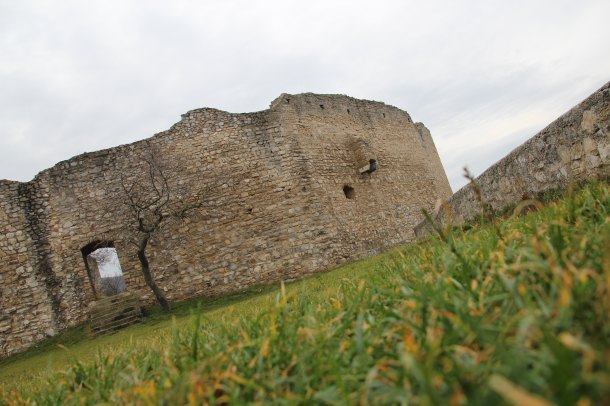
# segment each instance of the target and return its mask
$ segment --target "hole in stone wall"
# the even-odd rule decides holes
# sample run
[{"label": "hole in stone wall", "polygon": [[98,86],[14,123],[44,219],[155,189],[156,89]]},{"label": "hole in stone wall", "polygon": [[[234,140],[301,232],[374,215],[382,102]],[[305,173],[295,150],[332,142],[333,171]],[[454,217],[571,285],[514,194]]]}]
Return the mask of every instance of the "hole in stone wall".
[{"label": "hole in stone wall", "polygon": [[350,109],[347,109],[347,113],[350,114],[351,114]]},{"label": "hole in stone wall", "polygon": [[319,105],[321,109],[324,109],[324,105],[322,104]]},{"label": "hole in stone wall", "polygon": [[349,199],[354,199],[355,197],[355,192],[354,188],[348,185],[344,185],[343,190],[344,193],[346,198]]},{"label": "hole in stone wall", "polygon": [[382,114],[385,119],[386,115],[385,112],[384,114],[383,112]]},{"label": "hole in stone wall", "polygon": [[116,249],[115,250],[113,241],[96,241],[89,244],[81,249],[85,264],[94,294],[98,297],[107,296],[112,296],[122,292],[126,291],[126,286]]},{"label": "hole in stone wall", "polygon": [[286,100],[287,104],[291,103],[290,102],[290,100],[288,97]]}]

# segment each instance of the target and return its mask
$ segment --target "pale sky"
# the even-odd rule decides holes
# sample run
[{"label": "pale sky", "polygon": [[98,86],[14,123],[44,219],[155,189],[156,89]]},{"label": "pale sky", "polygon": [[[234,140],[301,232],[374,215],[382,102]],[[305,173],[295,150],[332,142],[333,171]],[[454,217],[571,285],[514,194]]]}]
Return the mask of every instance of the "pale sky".
[{"label": "pale sky", "polygon": [[123,275],[122,271],[117,253],[115,248],[99,248],[90,254],[96,261],[100,275],[103,278],[118,276]]},{"label": "pale sky", "polygon": [[144,139],[173,125],[185,111],[208,106],[236,113],[263,110],[281,93],[335,93],[384,102],[401,108],[430,128],[454,192],[465,183],[461,176],[465,164],[477,175],[610,80],[610,0],[444,1],[341,0],[223,1],[78,0],[66,1],[0,0],[0,178],[28,181],[38,172],[75,155]]}]

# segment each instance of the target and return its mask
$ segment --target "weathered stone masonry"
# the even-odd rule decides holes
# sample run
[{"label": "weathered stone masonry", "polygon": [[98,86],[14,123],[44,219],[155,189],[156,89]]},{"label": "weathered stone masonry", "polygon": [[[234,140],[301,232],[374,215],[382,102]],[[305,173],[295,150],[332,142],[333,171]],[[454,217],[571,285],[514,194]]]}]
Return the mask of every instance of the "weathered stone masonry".
[{"label": "weathered stone masonry", "polygon": [[[535,198],[539,193],[552,189],[566,189],[570,183],[576,184],[592,179],[610,177],[610,81],[582,102],[564,114],[537,134],[488,169],[475,180],[484,198],[496,211],[526,198]],[[476,197],[473,189],[468,185],[456,192],[448,202],[451,209],[453,224],[460,224],[481,213],[481,206]],[[425,235],[431,230],[425,221],[416,226],[416,231],[419,236]],[[444,222],[443,216],[445,212],[441,210],[438,214],[438,219]]]},{"label": "weathered stone masonry", "polygon": [[[87,306],[95,297],[81,249],[96,241],[111,242],[117,250],[129,292],[134,292],[150,303],[153,299],[141,276],[135,247],[128,242],[134,231],[133,220],[123,202],[125,197],[119,176],[136,177],[144,170],[141,157],[152,148],[160,152],[160,159],[172,169],[166,172],[172,191],[205,191],[203,208],[181,220],[168,221],[153,238],[147,251],[156,280],[171,301],[201,295],[214,296],[261,283],[295,279],[412,240],[421,208],[431,209],[438,198],[449,198],[451,191],[429,131],[421,123],[414,123],[406,112],[382,103],[359,100],[345,96],[284,94],[272,102],[270,109],[257,113],[233,114],[208,108],[190,111],[169,130],[144,141],[74,157],[38,174],[30,183],[0,181],[0,356],[5,356],[85,319]],[[374,173],[361,175],[357,170],[375,158],[380,165]],[[353,188],[348,199],[343,188]]]}]

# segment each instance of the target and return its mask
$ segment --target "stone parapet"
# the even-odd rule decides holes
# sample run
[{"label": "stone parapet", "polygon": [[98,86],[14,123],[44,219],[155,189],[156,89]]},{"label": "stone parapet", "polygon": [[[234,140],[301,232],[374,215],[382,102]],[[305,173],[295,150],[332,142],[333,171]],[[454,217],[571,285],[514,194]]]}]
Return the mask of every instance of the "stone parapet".
[{"label": "stone parapet", "polygon": [[[498,210],[527,198],[533,198],[546,191],[556,189],[566,189],[570,183],[577,184],[588,180],[610,176],[610,81],[582,102],[564,114],[537,134],[488,169],[475,180],[484,201],[490,204],[493,209]],[[455,193],[448,201],[453,225],[461,224],[472,219],[481,212],[481,206],[470,184]],[[418,236],[424,236],[430,231],[423,220],[415,229]],[[437,212],[437,220],[443,222],[444,210]]]}]

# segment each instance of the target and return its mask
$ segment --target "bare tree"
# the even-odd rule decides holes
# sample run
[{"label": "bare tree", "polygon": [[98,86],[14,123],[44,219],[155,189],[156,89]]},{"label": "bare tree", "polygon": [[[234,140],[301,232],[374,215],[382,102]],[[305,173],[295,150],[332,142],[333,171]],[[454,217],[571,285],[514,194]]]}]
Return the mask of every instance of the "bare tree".
[{"label": "bare tree", "polygon": [[151,270],[150,263],[146,254],[146,249],[153,235],[158,232],[164,222],[172,217],[184,218],[190,211],[202,206],[199,194],[192,194],[185,199],[171,190],[167,175],[167,170],[159,160],[158,153],[150,144],[144,156],[144,170],[140,175],[133,176],[130,181],[125,174],[121,174],[121,182],[126,199],[125,203],[132,214],[136,224],[138,237],[136,241],[132,241],[137,247],[137,254],[145,281],[154,294],[156,299],[164,311],[169,311],[169,304],[163,293],[156,283]]}]

